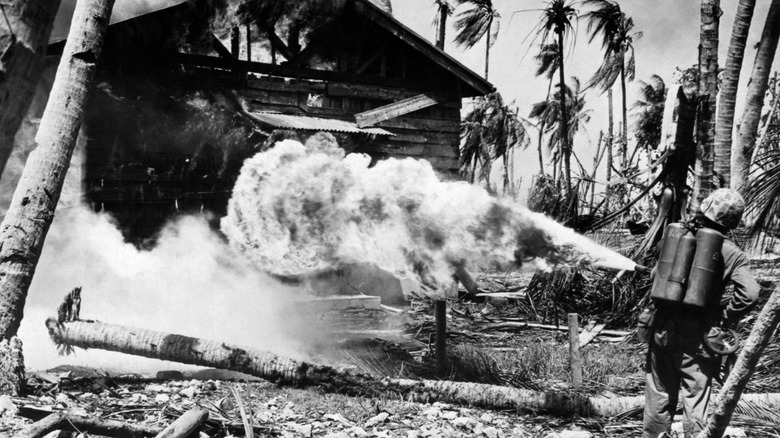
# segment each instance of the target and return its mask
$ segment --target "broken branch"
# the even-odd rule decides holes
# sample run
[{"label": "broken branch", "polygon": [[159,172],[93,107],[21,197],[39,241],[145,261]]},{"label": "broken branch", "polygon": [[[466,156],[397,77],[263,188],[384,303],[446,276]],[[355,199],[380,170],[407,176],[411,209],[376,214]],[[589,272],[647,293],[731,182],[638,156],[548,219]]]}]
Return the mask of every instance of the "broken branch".
[{"label": "broken branch", "polygon": [[113,420],[107,420],[64,413],[54,413],[27,427],[17,434],[14,438],[40,438],[55,430],[61,430],[80,433],[88,433],[92,435],[100,435],[115,438],[144,438],[154,436],[160,432],[159,428],[129,423]]}]

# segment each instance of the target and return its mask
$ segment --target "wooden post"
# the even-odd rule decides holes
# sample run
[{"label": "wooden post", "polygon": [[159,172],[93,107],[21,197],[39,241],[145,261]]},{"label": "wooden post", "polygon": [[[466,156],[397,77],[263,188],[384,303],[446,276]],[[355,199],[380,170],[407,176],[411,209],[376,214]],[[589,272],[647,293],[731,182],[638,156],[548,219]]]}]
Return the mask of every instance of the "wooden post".
[{"label": "wooden post", "polygon": [[436,369],[439,376],[444,377],[447,371],[446,344],[446,301],[442,300],[437,300],[435,303],[435,323],[436,327],[435,350]]},{"label": "wooden post", "polygon": [[578,313],[569,313],[568,316],[569,340],[570,352],[570,361],[571,379],[572,385],[577,386],[582,385],[582,360],[579,343],[579,338]]},{"label": "wooden post", "polygon": [[251,25],[247,24],[246,27],[246,33],[247,55],[247,61],[251,62],[252,60],[252,56],[251,43],[252,45],[251,36]]}]

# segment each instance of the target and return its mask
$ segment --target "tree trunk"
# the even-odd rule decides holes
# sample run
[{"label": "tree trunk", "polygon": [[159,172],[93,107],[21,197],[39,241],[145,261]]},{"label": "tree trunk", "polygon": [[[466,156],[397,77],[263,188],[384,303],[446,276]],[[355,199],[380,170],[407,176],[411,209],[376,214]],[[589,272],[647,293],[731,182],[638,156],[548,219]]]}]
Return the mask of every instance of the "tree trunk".
[{"label": "tree trunk", "polygon": [[30,154],[8,210],[0,228],[0,337],[6,339],[15,335],[22,319],[25,300],[48,229],[51,224],[78,134],[90,84],[94,75],[114,0],[83,0],[78,2],[72,21],[69,37],[66,43],[47,106],[42,117],[36,140],[37,148]]},{"label": "tree trunk", "polygon": [[60,0],[28,0],[3,3],[4,17],[0,17],[0,176],[13,149],[14,137],[32,101],[36,86],[44,67],[44,58],[54,19],[60,3]]},{"label": "tree trunk", "polygon": [[754,149],[763,106],[768,84],[768,79],[780,36],[780,0],[772,0],[754,62],[747,93],[745,108],[743,113],[731,164],[732,182],[732,187],[744,195],[747,189],[750,164],[751,157]]},{"label": "tree trunk", "polygon": [[489,59],[491,44],[491,31],[493,19],[494,18],[490,17],[488,25],[486,35],[485,63],[485,80],[488,80],[489,72]]},{"label": "tree trunk", "polygon": [[718,99],[717,117],[714,150],[714,172],[724,187],[730,187],[731,171],[731,151],[734,120],[734,111],[740,74],[744,56],[745,47],[755,6],[756,0],[740,0],[736,14],[720,91]]},{"label": "tree trunk", "polygon": [[715,132],[714,113],[716,102],[718,67],[717,51],[718,47],[719,18],[721,13],[720,0],[701,0],[701,21],[699,55],[699,81],[698,94],[701,100],[699,107],[699,113],[696,162],[695,166],[696,174],[694,184],[694,192],[691,200],[690,211],[695,212],[703,199],[713,191],[715,185],[713,176],[714,166],[714,136]]},{"label": "tree trunk", "polygon": [[606,138],[607,158],[606,179],[608,184],[605,190],[606,201],[605,202],[605,213],[609,213],[609,208],[611,192],[611,187],[609,184],[612,178],[612,169],[614,160],[613,153],[613,141],[614,127],[613,104],[613,96],[612,87],[607,89],[608,101],[608,133]]},{"label": "tree trunk", "polygon": [[[80,321],[60,323],[50,318],[46,323],[53,341],[62,347],[95,348],[152,358],[237,371],[279,383],[298,386],[319,385],[326,390],[350,393],[399,394],[408,399],[419,398],[428,402],[436,401],[504,410],[536,411],[568,416],[574,415],[611,417],[634,409],[642,409],[644,396],[611,398],[603,397],[589,397],[577,391],[551,391],[540,392],[511,387],[477,383],[427,380],[393,379],[375,377],[294,360],[266,352],[230,345],[223,342],[205,340],[178,335],[97,322]],[[778,405],[777,397],[761,395],[757,398],[766,404]],[[753,402],[754,397],[745,397]]]},{"label": "tree trunk", "polygon": [[748,382],[753,373],[763,351],[768,344],[780,321],[780,290],[775,290],[759,315],[744,346],[741,351],[732,371],[720,391],[713,406],[711,415],[703,431],[699,434],[698,438],[721,438],[730,421],[731,417]]},{"label": "tree trunk", "polygon": [[627,170],[629,165],[628,161],[627,150],[628,145],[627,140],[628,125],[627,120],[627,103],[626,88],[625,65],[625,47],[621,51],[621,65],[620,69],[621,87],[622,122],[621,137],[621,158],[622,162],[621,167],[624,178],[627,174]]},{"label": "tree trunk", "polygon": [[445,46],[446,26],[447,19],[448,13],[448,7],[445,3],[441,3],[439,9],[439,26],[438,30],[437,35],[436,47],[443,51]]},{"label": "tree trunk", "polygon": [[560,101],[561,121],[560,126],[561,148],[562,150],[567,202],[571,199],[572,191],[570,165],[570,159],[571,151],[568,139],[568,117],[566,105],[566,87],[565,80],[563,51],[564,49],[563,32],[558,30],[558,52],[560,60],[559,71],[560,93]]}]

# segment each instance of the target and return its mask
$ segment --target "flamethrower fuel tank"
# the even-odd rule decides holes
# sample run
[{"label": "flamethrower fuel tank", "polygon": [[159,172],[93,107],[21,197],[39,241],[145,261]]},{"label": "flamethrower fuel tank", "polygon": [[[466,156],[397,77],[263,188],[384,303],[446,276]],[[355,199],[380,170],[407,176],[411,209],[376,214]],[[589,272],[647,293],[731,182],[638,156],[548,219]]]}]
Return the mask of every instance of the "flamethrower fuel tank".
[{"label": "flamethrower fuel tank", "polygon": [[712,229],[702,228],[696,232],[696,247],[695,254],[688,279],[688,284],[683,303],[691,306],[705,308],[713,294],[715,287],[722,281],[723,271],[723,264],[721,251],[724,239],[722,234]]},{"label": "flamethrower fuel tank", "polygon": [[686,230],[683,235],[679,237],[673,264],[672,265],[666,285],[666,300],[677,303],[682,302],[686,294],[687,284],[697,246],[696,239],[691,232]]},{"label": "flamethrower fuel tank", "polygon": [[658,262],[655,270],[654,279],[651,291],[651,297],[657,300],[668,301],[671,299],[667,295],[667,284],[677,253],[677,249],[680,239],[687,231],[681,223],[673,223],[668,225],[664,231],[663,242],[660,253]]}]

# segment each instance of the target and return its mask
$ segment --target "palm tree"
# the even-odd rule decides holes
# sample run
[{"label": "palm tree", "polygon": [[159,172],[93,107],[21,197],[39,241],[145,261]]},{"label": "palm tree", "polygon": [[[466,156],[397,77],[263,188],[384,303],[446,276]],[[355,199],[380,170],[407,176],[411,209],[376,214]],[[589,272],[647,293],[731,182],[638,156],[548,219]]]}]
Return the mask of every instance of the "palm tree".
[{"label": "palm tree", "polygon": [[[585,109],[586,102],[584,98],[579,79],[572,76],[571,80],[573,87],[556,85],[554,94],[544,101],[538,102],[532,106],[529,118],[538,119],[541,126],[547,126],[544,133],[548,135],[547,147],[557,163],[561,158],[564,145],[572,146],[575,134],[590,121],[592,110]],[[569,111],[569,119],[566,125],[566,138],[561,137],[563,124],[561,102],[565,102],[566,107]]]},{"label": "palm tree", "polygon": [[447,0],[435,0],[435,3],[438,9],[436,17],[434,19],[433,23],[437,31],[436,45],[439,49],[444,50],[445,42],[447,18],[452,15],[453,9]]},{"label": "palm tree", "polygon": [[467,169],[471,166],[471,182],[475,182],[477,162],[481,164],[483,169],[483,176],[489,175],[490,163],[494,160],[502,159],[504,168],[503,188],[505,192],[509,186],[509,159],[511,151],[516,147],[525,147],[529,144],[528,134],[516,114],[509,106],[505,105],[500,93],[491,93],[483,98],[477,99],[472,110],[464,118],[461,130],[461,136],[463,140],[461,148],[461,169]]},{"label": "palm tree", "polygon": [[743,193],[747,188],[750,162],[755,144],[764,100],[768,86],[768,80],[771,67],[773,63],[780,36],[780,0],[773,0],[769,9],[756,55],[749,83],[745,107],[743,113],[732,163],[732,187]]},{"label": "palm tree", "polygon": [[[573,30],[572,21],[577,19],[577,12],[569,0],[550,0],[542,15],[538,33],[541,37],[543,44],[548,44],[554,41],[557,45],[560,64],[558,69],[559,75],[559,86],[563,88],[565,83],[564,40],[567,34]],[[567,134],[569,122],[565,97],[566,92],[558,93],[560,110],[559,137],[562,141],[563,162],[565,175],[567,197],[572,194],[570,164],[571,148]]]},{"label": "palm tree", "polygon": [[[538,64],[536,72],[536,76],[540,76],[544,75],[548,80],[548,85],[547,94],[545,99],[549,101],[554,76],[560,65],[559,53],[557,49],[557,44],[541,44],[539,51],[534,57]],[[545,129],[545,120],[541,118],[538,126],[539,132],[537,148],[540,166],[540,174],[544,174],[544,169],[542,149],[543,138]]]},{"label": "palm tree", "polygon": [[623,121],[621,137],[621,168],[625,169],[628,165],[627,160],[627,129],[628,125],[627,114],[626,80],[631,81],[635,78],[635,61],[633,41],[641,37],[642,32],[632,32],[634,25],[633,19],[622,12],[618,3],[610,0],[585,0],[583,4],[595,8],[584,15],[588,23],[587,29],[590,34],[590,43],[600,34],[602,41],[602,47],[605,52],[602,64],[589,82],[589,87],[594,86],[604,91],[610,90],[619,77],[620,79],[622,95],[622,113]]},{"label": "palm tree", "polygon": [[[0,339],[9,339],[16,334],[22,319],[25,301],[47,233],[54,217],[55,211],[76,141],[95,72],[95,59],[99,59],[114,0],[102,0],[77,3],[68,37],[47,104],[42,117],[36,139],[37,148],[30,154],[14,193],[13,199],[0,227],[3,245],[0,251]],[[85,58],[85,52],[92,55]]]},{"label": "palm tree", "polygon": [[699,78],[698,97],[703,99],[698,113],[697,146],[693,192],[689,206],[690,211],[696,211],[701,201],[712,192],[715,186],[714,169],[714,149],[715,120],[714,116],[717,90],[718,62],[718,45],[719,21],[721,12],[720,5],[720,0],[701,0],[701,18],[699,54]]},{"label": "palm tree", "polygon": [[735,17],[726,63],[718,99],[718,107],[715,131],[714,156],[714,171],[721,179],[725,186],[730,186],[732,137],[734,118],[734,112],[740,73],[742,66],[746,43],[756,2],[755,0],[740,0]]},{"label": "palm tree", "polygon": [[653,75],[648,82],[639,81],[640,86],[639,88],[640,98],[634,103],[633,107],[635,120],[634,125],[634,133],[637,140],[637,149],[642,149],[647,150],[656,149],[661,140],[662,121],[667,91],[665,84],[661,77],[657,75]]},{"label": "palm tree", "polygon": [[460,4],[467,8],[459,13],[455,22],[455,26],[457,33],[454,40],[456,44],[469,48],[473,47],[484,36],[486,40],[485,63],[485,79],[488,79],[489,69],[489,53],[493,42],[498,33],[499,21],[500,16],[494,6],[492,0],[458,0]]}]

